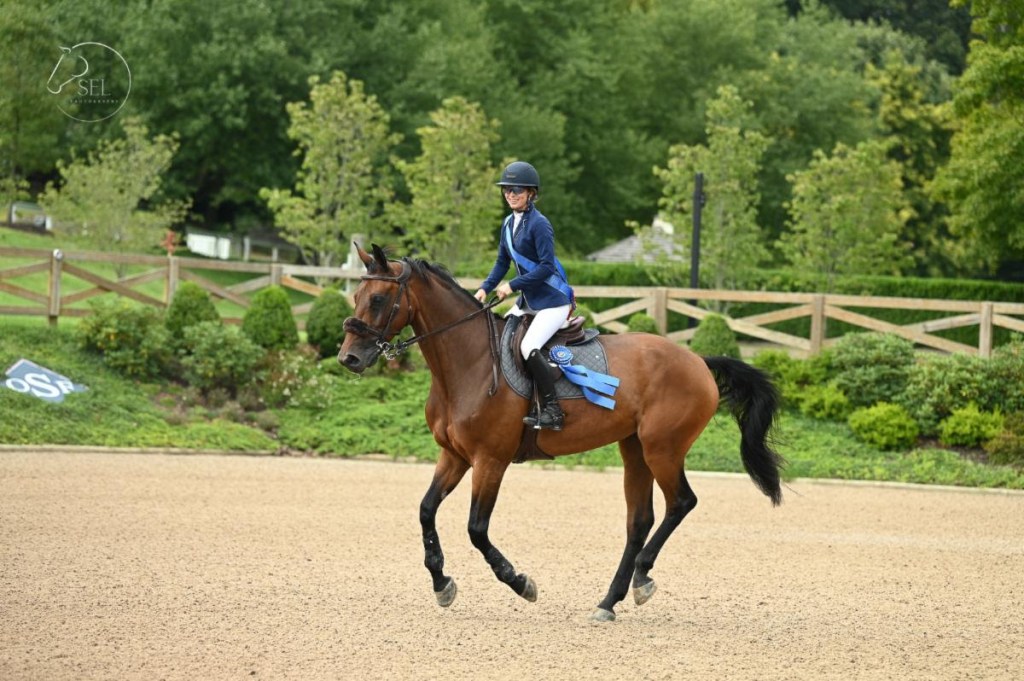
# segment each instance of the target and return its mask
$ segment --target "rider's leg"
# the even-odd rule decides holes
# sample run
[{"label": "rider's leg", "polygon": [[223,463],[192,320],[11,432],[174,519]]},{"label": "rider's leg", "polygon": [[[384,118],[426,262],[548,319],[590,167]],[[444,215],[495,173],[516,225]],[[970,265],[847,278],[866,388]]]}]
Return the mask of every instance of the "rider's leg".
[{"label": "rider's leg", "polygon": [[539,410],[533,411],[524,418],[524,423],[538,429],[546,428],[554,430],[561,430],[564,416],[559,406],[554,386],[555,377],[549,364],[541,352],[541,348],[554,334],[558,329],[565,325],[570,309],[570,305],[538,311],[524,337],[520,350],[526,360],[526,366],[537,386],[540,403]]}]

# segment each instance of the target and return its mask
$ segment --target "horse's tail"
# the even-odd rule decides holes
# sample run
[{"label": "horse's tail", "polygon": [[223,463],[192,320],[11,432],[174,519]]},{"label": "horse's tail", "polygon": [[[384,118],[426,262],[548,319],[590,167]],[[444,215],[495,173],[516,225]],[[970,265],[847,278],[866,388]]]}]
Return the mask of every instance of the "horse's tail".
[{"label": "horse's tail", "polygon": [[703,358],[715,377],[720,393],[738,422],[741,433],[741,454],[744,468],[758,488],[776,505],[781,504],[780,470],[786,461],[772,448],[771,433],[780,404],[779,393],[767,374],[745,362],[727,357],[717,356]]}]

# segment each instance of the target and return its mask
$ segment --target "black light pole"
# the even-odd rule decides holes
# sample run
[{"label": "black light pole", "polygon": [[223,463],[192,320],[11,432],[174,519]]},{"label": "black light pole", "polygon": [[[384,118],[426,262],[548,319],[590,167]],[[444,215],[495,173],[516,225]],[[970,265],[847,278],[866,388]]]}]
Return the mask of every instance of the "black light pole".
[{"label": "black light pole", "polygon": [[[695,174],[695,182],[693,198],[693,219],[691,249],[690,284],[690,288],[694,289],[699,288],[700,234],[702,209],[705,203],[706,198],[703,191],[704,177],[703,173],[699,172]],[[693,327],[696,321],[694,317],[689,317],[688,327]],[[696,307],[698,301],[694,300],[690,302]]]}]

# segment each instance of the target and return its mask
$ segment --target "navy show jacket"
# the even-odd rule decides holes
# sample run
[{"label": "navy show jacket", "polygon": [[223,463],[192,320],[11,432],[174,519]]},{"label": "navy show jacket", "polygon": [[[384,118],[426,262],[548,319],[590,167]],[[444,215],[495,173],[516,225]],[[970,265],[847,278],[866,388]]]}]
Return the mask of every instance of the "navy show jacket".
[{"label": "navy show jacket", "polygon": [[572,303],[565,294],[544,281],[552,275],[559,277],[555,254],[554,232],[550,221],[531,203],[522,216],[520,224],[513,237],[513,245],[519,254],[538,265],[530,272],[525,272],[514,260],[507,246],[505,234],[506,225],[510,226],[515,223],[513,213],[506,217],[499,232],[499,248],[494,267],[481,287],[487,294],[494,290],[508,271],[510,264],[516,263],[517,276],[509,282],[512,291],[519,291],[522,295],[517,303],[520,308],[528,307],[534,310],[540,310],[567,305]]}]

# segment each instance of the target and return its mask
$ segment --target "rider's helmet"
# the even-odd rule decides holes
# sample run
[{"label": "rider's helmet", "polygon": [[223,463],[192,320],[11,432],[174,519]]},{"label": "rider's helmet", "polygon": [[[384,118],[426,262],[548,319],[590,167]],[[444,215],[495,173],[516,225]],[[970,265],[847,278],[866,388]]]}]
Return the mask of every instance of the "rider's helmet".
[{"label": "rider's helmet", "polygon": [[521,161],[516,161],[509,164],[503,171],[500,179],[496,184],[499,186],[519,186],[536,188],[539,192],[540,184],[540,178],[536,169],[529,163]]}]

